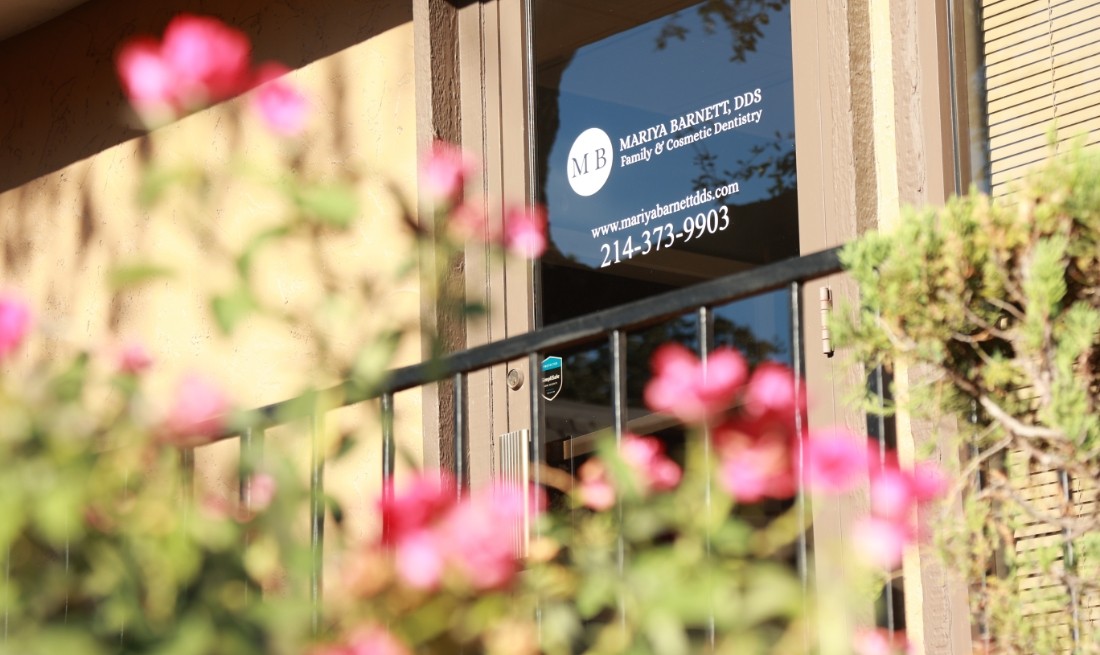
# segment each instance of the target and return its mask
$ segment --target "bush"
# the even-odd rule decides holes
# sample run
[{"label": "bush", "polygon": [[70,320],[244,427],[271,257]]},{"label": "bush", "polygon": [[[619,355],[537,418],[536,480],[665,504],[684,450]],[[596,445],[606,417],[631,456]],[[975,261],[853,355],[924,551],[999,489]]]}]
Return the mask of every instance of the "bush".
[{"label": "bush", "polygon": [[[967,563],[972,595],[975,620],[1002,652],[1051,652],[1068,638],[1071,615],[1065,608],[1095,595],[1096,530],[1100,516],[1095,512],[1100,428],[1100,155],[1080,148],[1050,159],[1007,198],[993,199],[975,191],[950,201],[943,209],[908,210],[893,232],[869,235],[846,247],[841,258],[860,286],[861,308],[837,322],[838,338],[869,366],[904,364],[920,372],[921,384],[910,386],[910,412],[956,418],[960,452],[968,452],[967,476],[979,481],[964,494],[967,518],[945,542],[952,561]],[[1084,636],[1091,653],[1100,648],[1094,634]],[[1052,602],[1064,618],[1050,620]]]}]

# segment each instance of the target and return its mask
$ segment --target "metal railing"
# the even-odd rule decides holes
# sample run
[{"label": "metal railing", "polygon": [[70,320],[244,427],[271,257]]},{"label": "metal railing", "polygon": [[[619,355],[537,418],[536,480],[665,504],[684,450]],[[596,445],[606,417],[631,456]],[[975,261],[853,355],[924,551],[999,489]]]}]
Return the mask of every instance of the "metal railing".
[{"label": "metal railing", "polygon": [[[478,346],[431,361],[392,370],[376,388],[368,391],[350,381],[316,393],[339,399],[339,407],[372,400],[380,402],[382,441],[382,497],[392,498],[396,448],[394,428],[394,398],[396,393],[447,380],[453,381],[453,476],[460,495],[469,485],[469,459],[467,377],[492,366],[527,358],[529,366],[531,418],[531,459],[537,462],[543,459],[542,410],[539,380],[542,353],[607,341],[611,349],[613,426],[617,438],[621,438],[626,426],[626,333],[694,312],[699,316],[700,346],[704,356],[712,347],[709,327],[713,321],[712,307],[782,289],[788,289],[792,321],[791,337],[794,374],[802,377],[802,284],[841,271],[838,247],[805,256],[785,260],[569,320],[497,342]],[[325,513],[324,494],[324,457],[321,434],[322,417],[294,415],[302,405],[300,397],[256,408],[260,425],[242,432],[225,432],[216,441],[239,438],[241,463],[258,461],[263,449],[264,429],[304,418],[311,419],[310,528],[312,556],[310,583],[314,628],[319,622]],[[242,469],[239,492],[241,504],[249,509],[252,497],[249,474]],[[181,456],[185,469],[193,476],[194,452],[186,449]],[[806,547],[804,538],[799,549],[800,568],[805,578]],[[532,467],[533,482],[538,484],[538,467]]]}]

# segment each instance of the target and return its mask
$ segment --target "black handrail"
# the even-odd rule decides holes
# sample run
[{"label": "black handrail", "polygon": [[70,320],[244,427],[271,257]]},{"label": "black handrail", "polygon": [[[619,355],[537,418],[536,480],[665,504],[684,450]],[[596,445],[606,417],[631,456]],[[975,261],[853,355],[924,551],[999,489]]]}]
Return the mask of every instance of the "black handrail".
[{"label": "black handrail", "polygon": [[[792,283],[810,280],[840,272],[839,246],[808,255],[784,260],[572,319],[499,341],[478,346],[433,360],[392,370],[376,387],[367,390],[351,379],[316,393],[338,399],[339,406],[350,405],[443,380],[528,356],[532,353],[552,351],[596,342],[612,331],[642,328],[700,308],[718,305],[786,287]],[[300,406],[300,396],[254,409],[268,426],[303,417],[293,415],[292,410]],[[221,440],[236,437],[241,431],[229,428],[214,440]]]}]

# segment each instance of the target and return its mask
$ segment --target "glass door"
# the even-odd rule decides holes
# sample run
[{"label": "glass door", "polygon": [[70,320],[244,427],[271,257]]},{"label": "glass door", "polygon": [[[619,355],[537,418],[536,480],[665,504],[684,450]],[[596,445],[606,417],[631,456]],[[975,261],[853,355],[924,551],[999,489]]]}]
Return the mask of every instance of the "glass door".
[{"label": "glass door", "polygon": [[[562,0],[532,0],[536,195],[548,210],[550,245],[538,272],[535,300],[537,322],[546,325],[800,254],[794,127],[795,122],[790,5],[787,0],[615,0],[589,4]],[[551,463],[572,470],[591,452],[595,436],[612,424],[609,351],[607,346],[547,354],[543,379],[555,378],[545,389],[545,453]],[[790,300],[782,291],[715,309],[709,342],[738,347],[753,365],[767,359],[792,364]],[[632,432],[660,435],[675,455],[682,437],[676,425],[645,410],[641,399],[652,351],[663,342],[674,340],[698,351],[700,327],[693,315],[629,335],[627,353],[628,420]]]}]

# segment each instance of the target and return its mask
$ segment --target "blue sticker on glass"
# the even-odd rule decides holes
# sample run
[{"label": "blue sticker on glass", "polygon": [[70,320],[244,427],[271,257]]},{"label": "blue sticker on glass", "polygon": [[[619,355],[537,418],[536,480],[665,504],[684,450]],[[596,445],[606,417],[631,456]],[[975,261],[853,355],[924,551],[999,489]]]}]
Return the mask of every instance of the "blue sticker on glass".
[{"label": "blue sticker on glass", "polygon": [[561,391],[563,379],[563,361],[561,357],[552,356],[544,359],[542,363],[542,395],[545,400],[549,401],[554,399]]}]

